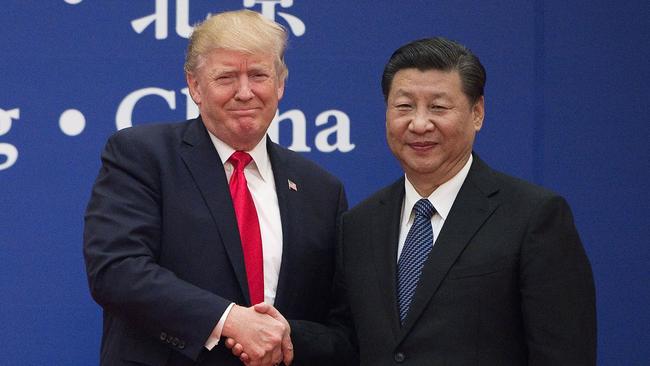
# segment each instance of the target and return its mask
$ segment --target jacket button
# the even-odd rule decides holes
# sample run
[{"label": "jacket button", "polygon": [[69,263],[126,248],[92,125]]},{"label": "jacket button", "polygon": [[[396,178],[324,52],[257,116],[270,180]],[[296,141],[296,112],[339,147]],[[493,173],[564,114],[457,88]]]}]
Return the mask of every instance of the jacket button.
[{"label": "jacket button", "polygon": [[180,341],[178,345],[178,348],[182,350],[183,349],[185,348],[185,342],[181,340]]},{"label": "jacket button", "polygon": [[404,353],[400,352],[398,352],[394,354],[394,359],[397,363],[401,363],[405,361],[406,357],[405,357]]},{"label": "jacket button", "polygon": [[173,346],[175,346],[176,347],[179,343],[179,339],[175,337],[174,337],[171,342]]},{"label": "jacket button", "polygon": [[166,341],[167,337],[168,337],[167,334],[168,333],[162,332],[160,334],[160,340],[162,341]]}]

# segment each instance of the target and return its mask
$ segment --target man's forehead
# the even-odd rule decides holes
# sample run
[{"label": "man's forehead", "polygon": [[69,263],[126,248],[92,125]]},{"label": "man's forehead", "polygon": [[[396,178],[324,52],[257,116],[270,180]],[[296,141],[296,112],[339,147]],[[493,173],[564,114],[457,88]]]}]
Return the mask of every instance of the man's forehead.
[{"label": "man's forehead", "polygon": [[209,72],[239,71],[244,70],[274,70],[274,63],[271,61],[259,59],[242,59],[238,60],[228,59],[224,59],[216,58],[210,65],[206,65]]},{"label": "man's forehead", "polygon": [[259,62],[224,62],[222,63],[217,63],[212,65],[211,69],[227,69],[231,70],[250,69],[273,69],[273,63]]},{"label": "man's forehead", "polygon": [[273,54],[261,51],[250,52],[252,51],[235,50],[220,48],[216,48],[206,53],[202,57],[212,61],[224,63],[238,63],[244,61],[251,63],[272,63],[275,58]]},{"label": "man's forehead", "polygon": [[417,95],[425,95],[433,98],[448,97],[450,94],[450,90],[443,89],[436,85],[430,84],[419,84],[406,83],[394,86],[391,90],[391,94],[395,97],[405,96],[406,97],[411,97]]},{"label": "man's forehead", "polygon": [[434,95],[446,95],[451,92],[450,87],[458,86],[460,90],[460,78],[458,72],[454,70],[441,70],[433,69],[421,70],[413,68],[399,70],[395,75],[391,83],[391,94],[398,95],[404,95],[422,92]]},{"label": "man's forehead", "polygon": [[451,69],[447,70],[431,68],[421,69],[413,67],[414,68],[404,68],[397,71],[394,76],[393,80],[403,78],[416,80],[420,80],[434,77],[439,78],[449,79],[460,80],[460,72],[456,69]]}]

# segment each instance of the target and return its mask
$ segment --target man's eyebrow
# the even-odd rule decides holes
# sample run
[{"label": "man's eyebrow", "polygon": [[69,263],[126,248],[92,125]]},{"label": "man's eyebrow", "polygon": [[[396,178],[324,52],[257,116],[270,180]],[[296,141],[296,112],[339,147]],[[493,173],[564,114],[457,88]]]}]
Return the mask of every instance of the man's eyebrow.
[{"label": "man's eyebrow", "polygon": [[209,70],[208,75],[211,76],[221,75],[223,74],[232,73],[236,71],[236,68],[232,67],[219,67]]},{"label": "man's eyebrow", "polygon": [[[415,94],[414,92],[401,88],[397,89],[396,88],[395,95],[397,97],[401,96],[412,97],[414,93]],[[437,91],[428,93],[426,95],[434,98],[438,98],[447,97],[450,95],[447,92],[443,91]]]},{"label": "man's eyebrow", "polygon": [[395,92],[395,96],[405,96],[409,97],[412,96],[412,92],[408,91],[409,90],[405,90],[402,88],[397,88]]},{"label": "man's eyebrow", "polygon": [[249,71],[269,71],[273,69],[273,67],[263,63],[257,63],[253,64],[250,64],[249,67]]}]

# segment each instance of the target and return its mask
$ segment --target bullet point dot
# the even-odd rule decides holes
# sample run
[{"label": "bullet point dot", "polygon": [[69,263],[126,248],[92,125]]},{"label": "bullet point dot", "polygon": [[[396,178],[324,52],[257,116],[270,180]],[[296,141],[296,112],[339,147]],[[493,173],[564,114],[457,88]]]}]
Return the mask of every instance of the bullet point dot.
[{"label": "bullet point dot", "polygon": [[59,126],[63,133],[69,136],[77,136],[84,130],[86,122],[84,115],[79,111],[75,109],[68,109],[62,113],[59,119]]}]

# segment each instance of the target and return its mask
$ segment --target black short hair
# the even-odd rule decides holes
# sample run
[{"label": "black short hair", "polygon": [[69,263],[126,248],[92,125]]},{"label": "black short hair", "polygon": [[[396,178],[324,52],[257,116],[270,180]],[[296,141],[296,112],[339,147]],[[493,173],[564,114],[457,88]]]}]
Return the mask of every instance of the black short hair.
[{"label": "black short hair", "polygon": [[393,53],[384,69],[381,82],[384,98],[387,100],[393,79],[396,73],[402,69],[415,68],[421,71],[432,70],[448,71],[457,70],[459,73],[464,93],[473,105],[484,93],[484,87],[486,80],[485,70],[478,58],[466,47],[456,42],[440,37],[433,37],[414,41],[399,48]]}]

